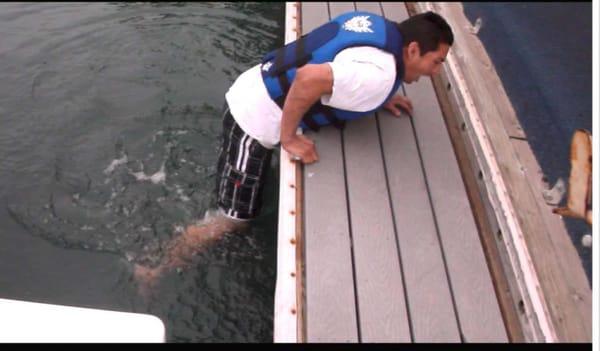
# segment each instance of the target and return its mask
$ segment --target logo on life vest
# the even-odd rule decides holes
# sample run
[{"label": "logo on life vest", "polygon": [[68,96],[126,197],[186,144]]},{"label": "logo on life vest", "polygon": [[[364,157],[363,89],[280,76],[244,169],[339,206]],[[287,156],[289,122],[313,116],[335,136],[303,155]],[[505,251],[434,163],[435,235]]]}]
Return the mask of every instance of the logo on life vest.
[{"label": "logo on life vest", "polygon": [[266,72],[270,69],[273,63],[271,61],[264,63],[262,66],[262,70]]},{"label": "logo on life vest", "polygon": [[368,20],[369,16],[356,16],[346,21],[343,25],[343,29],[348,31],[352,31],[360,33],[368,32],[369,34],[374,32],[369,28],[372,23]]}]

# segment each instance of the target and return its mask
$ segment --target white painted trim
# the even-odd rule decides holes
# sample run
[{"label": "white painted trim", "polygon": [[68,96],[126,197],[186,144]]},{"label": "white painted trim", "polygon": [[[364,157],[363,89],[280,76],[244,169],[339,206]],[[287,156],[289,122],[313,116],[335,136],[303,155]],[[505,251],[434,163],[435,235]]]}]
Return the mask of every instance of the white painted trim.
[{"label": "white painted trim", "polygon": [[[507,251],[516,276],[519,289],[522,295],[530,299],[533,314],[529,317],[536,318],[545,340],[537,340],[544,342],[558,342],[557,335],[551,320],[548,307],[542,292],[538,277],[513,205],[511,201],[492,147],[463,75],[462,71],[453,51],[451,50],[446,59],[446,66],[456,84],[456,88],[464,100],[465,114],[465,119],[474,133],[475,141],[479,147],[478,157],[487,167],[487,172],[482,166],[482,172],[489,181],[486,189],[503,232],[507,234],[506,239]],[[420,12],[433,11],[444,16],[445,3],[416,3],[420,8]]]},{"label": "white painted trim", "polygon": [[[297,316],[300,311],[297,305],[296,254],[296,205],[296,164],[291,161],[289,154],[281,147],[280,152],[279,220],[278,225],[277,272],[275,295],[274,324],[273,342],[294,343],[298,341],[297,329]],[[285,30],[285,44],[295,40],[297,36],[296,20],[297,16],[297,7],[295,2],[286,2]]]},{"label": "white painted trim", "polygon": [[157,317],[151,315],[58,305],[31,302],[6,299],[0,299],[0,342],[31,343],[45,342],[88,343],[93,342],[122,343],[165,343],[165,328],[163,322]]}]

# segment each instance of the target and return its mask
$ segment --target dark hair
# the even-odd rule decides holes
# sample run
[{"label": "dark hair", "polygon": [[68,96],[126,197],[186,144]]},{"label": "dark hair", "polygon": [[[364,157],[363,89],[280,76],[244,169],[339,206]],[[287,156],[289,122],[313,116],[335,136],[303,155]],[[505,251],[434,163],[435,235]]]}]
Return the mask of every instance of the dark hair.
[{"label": "dark hair", "polygon": [[443,17],[433,12],[428,12],[415,15],[404,21],[397,24],[399,30],[402,36],[403,42],[403,46],[408,46],[409,43],[415,41],[419,44],[420,54],[423,55],[428,52],[437,50],[441,42],[451,46],[454,40],[452,31],[450,27]]}]

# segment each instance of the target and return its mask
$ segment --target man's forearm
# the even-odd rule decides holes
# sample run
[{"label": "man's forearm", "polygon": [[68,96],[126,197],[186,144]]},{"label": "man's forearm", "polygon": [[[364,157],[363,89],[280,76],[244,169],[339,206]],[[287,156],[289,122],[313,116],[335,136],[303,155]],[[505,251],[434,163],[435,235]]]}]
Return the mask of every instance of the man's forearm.
[{"label": "man's forearm", "polygon": [[281,142],[284,144],[296,134],[296,130],[303,116],[308,110],[320,97],[320,95],[310,89],[305,82],[300,82],[294,81],[290,89],[283,108],[282,116],[281,133],[280,132]]},{"label": "man's forearm", "polygon": [[331,69],[328,64],[321,64],[317,65],[307,65],[301,68],[297,72],[296,79],[293,81],[284,104],[282,114],[282,120],[280,136],[281,142],[283,144],[295,136],[297,128],[303,116],[313,104],[319,100],[322,95],[326,94],[330,94],[332,90],[333,80]]}]

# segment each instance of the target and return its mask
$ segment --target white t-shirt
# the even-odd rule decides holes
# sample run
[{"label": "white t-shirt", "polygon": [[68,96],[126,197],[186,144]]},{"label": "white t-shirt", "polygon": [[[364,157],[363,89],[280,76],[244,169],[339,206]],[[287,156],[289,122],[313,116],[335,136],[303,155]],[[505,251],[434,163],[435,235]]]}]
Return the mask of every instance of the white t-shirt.
[{"label": "white t-shirt", "polygon": [[[321,97],[321,103],[335,108],[353,111],[369,111],[383,103],[393,88],[396,73],[394,55],[373,47],[363,46],[350,48],[343,50],[336,55],[333,61],[328,63],[331,67],[333,74],[333,89],[331,95],[325,95]],[[282,111],[276,103],[271,99],[263,82],[259,64],[241,74],[230,88],[225,96],[232,115],[240,127],[249,135],[268,148],[273,148],[280,140],[280,134]]]}]

